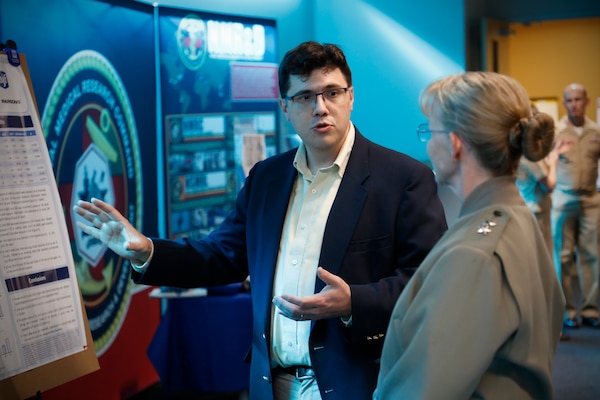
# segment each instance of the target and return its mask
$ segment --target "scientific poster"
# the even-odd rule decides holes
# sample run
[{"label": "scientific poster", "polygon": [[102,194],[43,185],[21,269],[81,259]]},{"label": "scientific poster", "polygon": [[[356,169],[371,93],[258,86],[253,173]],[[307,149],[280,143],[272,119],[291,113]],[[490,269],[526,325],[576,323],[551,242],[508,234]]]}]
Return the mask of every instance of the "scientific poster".
[{"label": "scientific poster", "polygon": [[29,89],[27,78],[21,66],[9,64],[6,54],[0,54],[0,301],[0,381],[86,350],[89,345],[72,255],[62,207],[34,100]]}]

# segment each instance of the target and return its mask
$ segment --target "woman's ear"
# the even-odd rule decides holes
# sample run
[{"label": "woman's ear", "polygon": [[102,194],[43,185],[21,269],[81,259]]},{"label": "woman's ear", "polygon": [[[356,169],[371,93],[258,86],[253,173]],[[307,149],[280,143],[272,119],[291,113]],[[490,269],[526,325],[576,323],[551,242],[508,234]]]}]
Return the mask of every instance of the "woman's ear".
[{"label": "woman's ear", "polygon": [[460,137],[457,135],[452,131],[449,134],[452,146],[452,160],[454,161],[458,161],[461,159],[461,155],[463,150],[464,144]]}]

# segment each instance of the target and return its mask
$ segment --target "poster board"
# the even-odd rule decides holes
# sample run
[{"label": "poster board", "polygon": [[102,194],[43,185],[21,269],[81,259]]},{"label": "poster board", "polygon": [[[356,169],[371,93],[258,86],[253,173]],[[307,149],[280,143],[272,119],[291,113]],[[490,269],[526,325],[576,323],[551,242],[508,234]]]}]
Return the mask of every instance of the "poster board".
[{"label": "poster board", "polygon": [[[61,284],[61,290],[72,284],[76,290],[70,289],[73,294],[67,302],[72,305],[74,316],[67,322],[76,325],[79,332],[83,332],[78,338],[84,346],[66,352],[64,357],[60,357],[61,353],[57,350],[58,357],[48,362],[40,360],[37,366],[31,369],[23,368],[23,371],[0,380],[0,400],[21,400],[29,398],[40,398],[42,393],[46,390],[60,385],[99,369],[99,364],[97,359],[89,326],[83,302],[77,284],[76,275],[71,272],[69,265],[74,269],[74,262],[67,259],[65,267],[60,268],[61,279],[65,279],[65,284]],[[31,97],[24,101],[33,105],[34,110],[30,110],[31,118],[34,122],[31,126],[30,132],[42,141],[44,137],[40,127],[39,114],[25,56],[19,54],[20,66],[10,74],[19,77],[14,84],[19,85],[24,77],[28,92],[23,94],[23,98]],[[12,284],[18,291],[23,286],[34,286],[36,278],[31,278],[33,274],[26,274],[17,278],[4,279],[2,284],[8,290]],[[46,320],[53,320],[59,313],[58,307],[64,307],[65,303],[62,298],[40,306],[46,311]],[[62,209],[56,186],[51,178],[48,185],[50,194],[48,204]],[[52,170],[48,161],[44,163],[37,158],[35,166],[40,177],[44,175],[53,178]],[[51,229],[59,230],[59,235],[66,232],[66,224],[62,218],[56,218]],[[7,112],[4,100],[0,105],[0,117],[3,117],[4,127],[8,126],[5,122],[12,117],[11,112]],[[68,244],[68,240],[61,246],[60,241],[54,254],[64,253],[70,255],[72,250],[63,248]],[[20,182],[27,186],[27,179],[36,180],[35,176],[30,178],[25,171],[16,171],[24,173],[19,176]],[[15,170],[2,166],[9,171],[6,176],[2,176],[2,186],[8,186],[4,183],[8,179],[17,179],[15,175],[7,175]],[[7,337],[2,357],[11,355],[10,341]],[[37,273],[44,279],[57,275],[56,271]],[[47,149],[45,145],[40,150],[42,159],[48,160]],[[5,305],[14,303],[8,300],[9,296],[5,295]],[[47,332],[41,330],[42,339],[46,339]],[[0,70],[6,68],[7,64],[0,63]],[[4,309],[5,315],[10,311],[15,314],[14,309],[8,310]],[[5,152],[0,161],[8,159]],[[71,275],[73,282],[63,277]],[[7,57],[6,53],[0,52],[0,57]],[[46,165],[46,171],[40,170],[42,165]],[[23,165],[15,163],[16,169]],[[34,132],[35,126],[41,132]],[[31,351],[35,358],[38,353]],[[61,295],[68,292],[64,291]],[[30,310],[26,309],[24,313]]]}]

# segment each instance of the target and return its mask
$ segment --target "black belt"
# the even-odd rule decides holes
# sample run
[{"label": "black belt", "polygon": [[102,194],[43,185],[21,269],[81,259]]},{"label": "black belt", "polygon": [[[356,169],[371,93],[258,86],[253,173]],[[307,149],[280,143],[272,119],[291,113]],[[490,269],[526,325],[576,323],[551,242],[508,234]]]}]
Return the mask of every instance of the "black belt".
[{"label": "black belt", "polygon": [[280,371],[287,374],[294,376],[299,380],[309,379],[315,377],[314,371],[311,367],[307,366],[291,366],[289,367],[280,367],[276,368],[276,371]]}]

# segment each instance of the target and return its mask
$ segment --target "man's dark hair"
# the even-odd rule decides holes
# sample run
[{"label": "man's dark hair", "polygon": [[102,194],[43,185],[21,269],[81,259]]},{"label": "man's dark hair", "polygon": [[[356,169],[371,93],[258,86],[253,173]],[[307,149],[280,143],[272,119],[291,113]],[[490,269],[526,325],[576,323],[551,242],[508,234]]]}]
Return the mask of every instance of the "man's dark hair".
[{"label": "man's dark hair", "polygon": [[313,41],[309,41],[301,44],[287,52],[283,58],[279,66],[279,87],[281,98],[285,97],[290,86],[290,75],[298,75],[306,80],[312,72],[317,69],[333,70],[339,68],[346,79],[348,87],[352,86],[352,81],[351,72],[346,60],[346,58],[341,48],[333,44],[323,44]]}]

